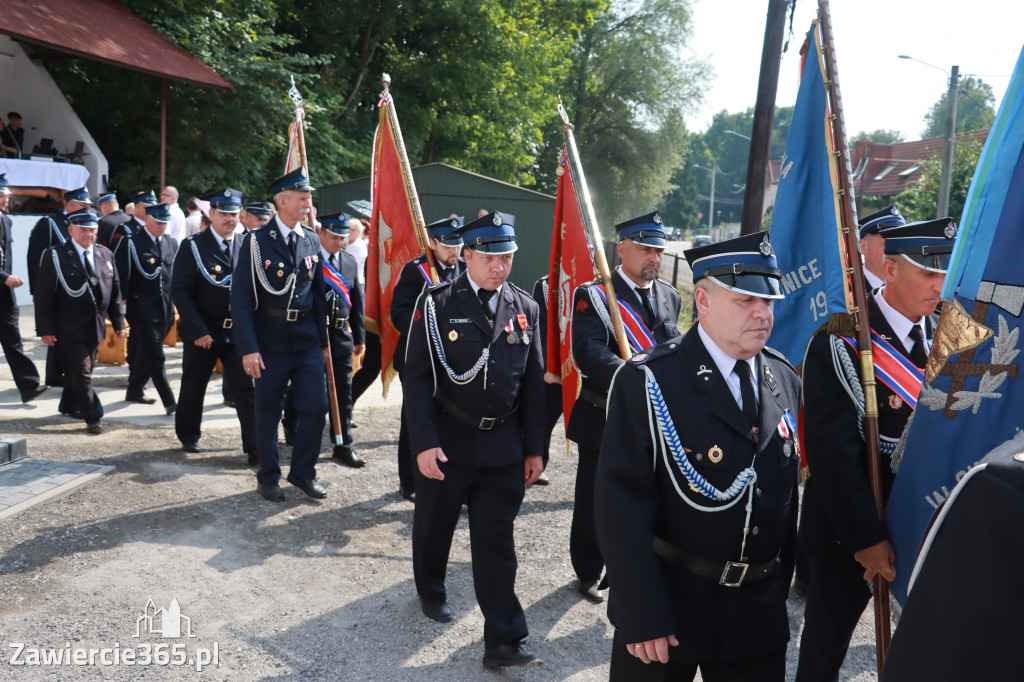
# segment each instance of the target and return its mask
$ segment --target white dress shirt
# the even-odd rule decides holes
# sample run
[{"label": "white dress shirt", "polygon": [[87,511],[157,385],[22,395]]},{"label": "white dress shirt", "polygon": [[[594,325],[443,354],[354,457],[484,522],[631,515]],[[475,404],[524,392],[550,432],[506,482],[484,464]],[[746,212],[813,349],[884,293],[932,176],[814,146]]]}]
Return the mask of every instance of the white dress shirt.
[{"label": "white dress shirt", "polygon": [[[724,378],[729,389],[741,410],[743,406],[740,377],[734,371],[737,359],[731,357],[715,343],[698,322],[698,334],[712,358],[717,368]],[[746,360],[750,368],[751,381],[753,385],[755,399],[759,399],[759,393],[757,383],[757,368],[755,358],[753,357]]]}]

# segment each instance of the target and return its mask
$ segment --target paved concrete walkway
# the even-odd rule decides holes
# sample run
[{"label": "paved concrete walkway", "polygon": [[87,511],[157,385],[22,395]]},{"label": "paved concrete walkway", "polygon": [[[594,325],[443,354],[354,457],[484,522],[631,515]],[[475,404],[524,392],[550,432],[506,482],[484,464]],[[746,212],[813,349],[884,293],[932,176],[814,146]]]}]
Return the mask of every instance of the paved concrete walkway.
[{"label": "paved concrete walkway", "polygon": [[114,467],[82,463],[60,462],[26,458],[5,465],[0,468],[0,519],[6,518],[37,504],[64,496],[114,469]]}]

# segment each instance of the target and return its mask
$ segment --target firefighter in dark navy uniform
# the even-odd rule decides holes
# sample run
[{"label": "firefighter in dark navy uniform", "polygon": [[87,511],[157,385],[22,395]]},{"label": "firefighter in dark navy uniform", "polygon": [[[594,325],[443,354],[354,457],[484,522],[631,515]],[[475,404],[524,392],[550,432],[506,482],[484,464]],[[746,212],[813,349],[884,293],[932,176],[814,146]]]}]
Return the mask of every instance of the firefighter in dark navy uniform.
[{"label": "firefighter in dark navy uniform", "polygon": [[444,578],[452,539],[464,499],[468,507],[475,593],[484,617],[484,666],[492,668],[507,666],[534,667],[542,661],[523,650],[521,640],[528,635],[525,616],[514,590],[517,563],[512,528],[528,485],[542,472],[543,421],[543,365],[535,335],[539,332],[539,307],[529,294],[507,281],[516,247],[513,216],[494,211],[457,229],[465,244],[466,272],[453,281],[427,290],[418,301],[409,333],[403,389],[412,450],[416,455],[418,472],[413,531],[413,564],[415,583],[426,616],[442,622],[452,620]]},{"label": "firefighter in dark navy uniform", "polygon": [[102,433],[103,406],[90,384],[99,346],[106,336],[105,321],[108,317],[117,338],[125,337],[125,324],[118,278],[111,252],[95,242],[98,224],[91,208],[83,208],[68,215],[70,240],[43,252],[34,300],[36,329],[44,344],[59,349],[66,369],[66,381],[60,401],[59,411],[85,421],[89,434]]},{"label": "firefighter in dark navy uniform", "polygon": [[171,215],[168,204],[154,204],[146,207],[146,223],[144,229],[134,233],[119,248],[115,255],[122,291],[126,301],[125,315],[129,325],[128,346],[129,378],[125,401],[152,405],[155,401],[145,395],[144,388],[151,379],[167,415],[173,414],[176,408],[175,398],[166,375],[163,341],[175,323],[173,304],[171,300],[171,276],[178,245],[173,238],[165,234]]},{"label": "firefighter in dark navy uniform", "polygon": [[235,339],[246,373],[255,379],[255,414],[260,465],[257,475],[257,492],[267,500],[282,501],[286,498],[279,484],[281,474],[277,437],[286,385],[291,381],[297,394],[295,435],[288,481],[314,499],[326,498],[327,491],[316,479],[315,465],[321,446],[327,408],[325,363],[328,359],[327,309],[319,241],[300,221],[311,213],[313,188],[300,168],[277,179],[267,191],[274,195],[279,213],[261,228],[245,234],[231,286],[231,309]]},{"label": "firefighter in dark navy uniform", "polygon": [[[871,596],[867,582],[878,573],[888,580],[895,579],[894,554],[867,480],[866,451],[858,415],[864,412],[852,398],[860,384],[858,354],[843,337],[821,333],[812,338],[804,365],[805,392],[804,427],[810,476],[805,488],[799,538],[809,560],[810,578],[796,680],[811,682],[837,679],[854,630]],[[873,354],[876,367],[888,357],[895,361],[906,360],[922,370],[926,364],[934,312],[939,302],[957,229],[951,217],[883,229],[885,285],[868,297],[868,313],[873,336]],[[913,411],[907,394],[918,395],[920,382],[914,387],[889,386],[880,379],[876,385],[882,468],[883,495],[887,498],[895,476],[891,457]]]},{"label": "firefighter in dark navy uniform", "polygon": [[233,234],[241,204],[241,192],[227,188],[210,193],[203,198],[210,203],[211,228],[185,238],[181,243],[172,276],[172,298],[180,316],[179,333],[184,343],[181,384],[175,422],[175,432],[185,452],[199,452],[200,429],[207,385],[218,360],[222,363],[224,375],[231,377],[235,410],[241,427],[241,442],[250,467],[258,464],[254,416],[254,392],[252,379],[245,374],[234,338],[230,301],[231,280],[242,238]]},{"label": "firefighter in dark navy uniform", "polygon": [[[359,354],[365,347],[364,294],[358,279],[358,265],[354,257],[342,249],[349,232],[348,222],[351,217],[343,212],[317,217],[320,224],[318,234],[321,248],[320,257],[324,265],[326,303],[329,313],[327,326],[330,344],[331,360],[339,414],[341,442],[334,444],[332,460],[353,468],[362,468],[367,463],[354,450],[351,423],[353,402],[351,388],[353,364],[353,354]],[[296,395],[290,386],[285,398],[283,423],[286,435],[290,430],[294,441],[295,405]],[[333,438],[334,430],[334,417],[329,408],[327,412]],[[328,265],[337,273],[336,277],[326,269]]]},{"label": "firefighter in dark navy uniform", "polygon": [[[44,216],[37,221],[30,233],[27,248],[27,270],[29,278],[29,293],[33,296],[43,253],[46,249],[67,243],[69,238],[68,219],[69,214],[92,206],[91,195],[86,187],[65,192],[63,196],[65,207],[62,212],[52,216]],[[54,345],[47,348],[44,383],[50,386],[63,386],[63,370],[59,346]]]},{"label": "firefighter in dark navy uniform", "polygon": [[685,251],[693,272],[700,321],[683,336],[635,355],[615,374],[609,395],[608,416],[599,457],[595,496],[598,533],[610,583],[609,618],[614,627],[611,680],[692,680],[699,669],[704,681],[784,680],[789,626],[786,602],[795,559],[799,449],[795,431],[801,390],[797,374],[781,355],[766,346],[773,322],[773,300],[781,297],[781,273],[765,232]]},{"label": "firefighter in dark navy uniform", "polygon": [[[577,589],[583,597],[596,602],[604,601],[604,591],[598,588],[604,564],[594,525],[594,479],[605,420],[607,394],[614,372],[623,364],[600,282],[579,286],[574,296],[571,326],[573,359],[582,376],[581,392],[573,407],[566,436],[578,444],[579,453],[570,541],[570,555],[578,580]],[[621,263],[611,277],[627,332],[636,325],[630,342],[634,353],[680,335],[677,325],[682,299],[675,288],[658,277],[666,244],[664,228],[659,213],[654,212],[615,225],[619,241],[617,248]]]},{"label": "firefighter in dark navy uniform", "polygon": [[[393,364],[401,379],[404,373],[407,336],[417,301],[422,292],[431,284],[429,268],[426,256],[422,254],[404,265],[394,289],[390,311],[392,322],[400,334],[394,355]],[[460,217],[449,217],[426,226],[439,279],[441,283],[453,280],[464,272],[466,263],[461,259],[462,239],[455,231],[465,221]],[[403,410],[397,451],[400,492],[403,498],[412,501],[415,495],[414,460],[410,450],[407,421]]]}]

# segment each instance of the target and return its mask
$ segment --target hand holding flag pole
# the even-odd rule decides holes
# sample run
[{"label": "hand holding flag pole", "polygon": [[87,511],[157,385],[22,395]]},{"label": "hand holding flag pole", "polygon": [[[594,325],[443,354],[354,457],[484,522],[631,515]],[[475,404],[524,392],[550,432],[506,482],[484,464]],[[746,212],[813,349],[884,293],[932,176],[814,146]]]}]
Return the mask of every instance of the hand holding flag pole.
[{"label": "hand holding flag pole", "polygon": [[603,241],[592,204],[590,193],[583,171],[573,133],[574,129],[562,104],[560,98],[558,108],[558,112],[563,122],[561,129],[566,141],[566,152],[569,163],[569,170],[579,190],[579,196],[583,210],[581,216],[592,250],[591,255],[597,266],[600,278],[607,294],[608,306],[620,354],[623,360],[629,360],[631,354],[605,253]]},{"label": "hand holding flag pole", "polygon": [[[879,519],[884,521],[884,506],[875,375],[865,281],[860,257],[851,164],[845,136],[845,126],[835,56],[835,50],[828,0],[819,0],[819,17],[824,67],[824,75],[830,110],[830,153],[834,160],[837,209],[846,245],[853,302],[852,312],[854,316],[861,364],[861,378],[865,399],[864,434],[867,451],[868,480],[873,494]],[[882,576],[876,574],[872,581],[876,643],[877,668],[880,677],[891,637],[888,584]]]}]

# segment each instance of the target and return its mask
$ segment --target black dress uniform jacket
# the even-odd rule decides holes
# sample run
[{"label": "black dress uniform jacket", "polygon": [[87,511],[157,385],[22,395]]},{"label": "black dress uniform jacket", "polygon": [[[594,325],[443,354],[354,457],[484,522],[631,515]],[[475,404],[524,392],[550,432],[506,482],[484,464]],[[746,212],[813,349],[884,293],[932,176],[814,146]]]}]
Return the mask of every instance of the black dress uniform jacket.
[{"label": "black dress uniform jacket", "polygon": [[[319,239],[307,228],[303,228],[303,236],[297,243],[294,269],[296,280],[293,297],[286,291],[281,295],[270,294],[257,278],[253,265],[265,274],[268,284],[275,290],[282,290],[293,269],[287,241],[282,237],[280,219],[277,215],[260,229],[245,233],[231,289],[232,313],[235,324],[234,331],[239,354],[243,356],[255,352],[284,354],[316,348],[325,348],[328,343],[326,325],[327,311]],[[268,314],[261,314],[261,310],[272,308],[281,311],[289,308],[293,310],[312,312],[306,318],[293,322]],[[254,264],[255,255],[254,242],[258,245],[261,262]],[[306,268],[307,258],[312,266]]]},{"label": "black dress uniform jacket", "polygon": [[[325,287],[327,306],[329,314],[329,329],[332,357],[352,356],[354,345],[365,344],[364,292],[358,280],[358,261],[342,248],[335,257],[338,261],[338,270],[349,286],[351,305],[330,286]],[[327,258],[326,253],[322,252],[320,257]]]},{"label": "black dress uniform jacket", "polygon": [[[393,363],[396,370],[401,373],[404,369],[408,334],[417,301],[428,284],[422,275],[419,266],[427,262],[426,256],[422,254],[404,265],[394,289],[390,311],[392,323],[400,334],[395,350]],[[465,262],[460,258],[452,268],[446,270],[437,263],[437,271],[441,282],[453,280],[460,276],[465,270]]]},{"label": "black dress uniform jacket", "polygon": [[[411,326],[403,384],[403,390],[413,455],[440,446],[450,462],[480,467],[498,467],[522,461],[526,455],[540,455],[543,447],[543,364],[535,338],[539,328],[539,310],[531,295],[508,282],[502,286],[492,329],[479,300],[470,285],[468,275],[464,272],[458,279],[428,290],[419,299]],[[470,383],[456,385],[438,360],[432,341],[427,336],[427,298],[434,301],[438,333],[448,364],[457,375],[466,372],[477,362],[485,348],[490,347],[490,360]],[[482,430],[455,417],[432,397],[438,393],[474,417],[500,417],[516,410],[508,422],[490,430]],[[525,329],[520,328],[518,315],[525,315]],[[505,331],[510,321],[514,332]]]},{"label": "black dress uniform jacket", "polygon": [[77,297],[72,297],[58,280],[52,257],[56,253],[60,270],[67,285],[73,292],[88,283],[88,277],[74,245],[70,242],[43,253],[35,297],[35,309],[36,331],[38,336],[56,336],[57,340],[99,345],[106,337],[105,320],[108,314],[115,332],[125,329],[124,317],[121,307],[121,291],[111,252],[99,244],[93,246],[93,263],[97,276],[97,286],[93,288],[94,299],[88,291]]},{"label": "black dress uniform jacket", "polygon": [[1024,514],[1024,464],[1020,460],[1021,442],[1011,439],[988,454],[979,464],[985,467],[964,480],[931,521],[934,526],[940,513],[945,514],[930,545],[922,549],[921,566],[908,597],[885,662],[882,682],[917,682],[921,680],[1019,680],[1023,676],[1019,648],[1024,638],[1024,584],[1020,577],[1024,569],[1024,547],[1019,530]]},{"label": "black dress uniform jacket", "polygon": [[[786,600],[795,559],[799,454],[793,438],[786,439],[778,428],[786,408],[795,416],[800,403],[800,383],[795,371],[777,351],[766,348],[756,357],[759,392],[759,438],[755,444],[741,410],[694,327],[683,337],[636,356],[617,373],[609,399],[609,417],[600,452],[596,490],[597,527],[610,581],[609,618],[627,644],[676,634],[680,646],[670,648],[671,659],[683,662],[726,661],[767,655],[785,648],[790,636]],[[672,458],[655,445],[648,417],[644,367],[653,372],[691,465],[717,489],[726,490],[742,470],[753,463],[757,476],[746,554],[753,565],[777,558],[777,567],[767,578],[728,588],[659,557],[651,546],[655,537],[700,557],[715,561],[739,561],[747,496],[727,511],[703,512],[692,508],[680,495],[704,506],[723,506],[693,491]],[[713,463],[709,451],[718,447],[722,459]]]},{"label": "black dress uniform jacket", "polygon": [[29,291],[34,294],[39,269],[43,252],[50,247],[57,246],[68,242],[69,238],[67,214],[62,212],[51,216],[45,216],[39,219],[30,233],[27,251],[27,266],[29,277]]},{"label": "black dress uniform jacket", "polygon": [[189,343],[208,335],[212,337],[214,344],[233,344],[232,322],[225,324],[225,320],[230,318],[230,286],[218,286],[208,280],[221,283],[232,274],[239,250],[240,235],[231,236],[231,257],[225,255],[221,239],[214,230],[209,229],[183,239],[174,266],[172,278],[172,299],[180,317],[178,330],[181,337]]},{"label": "black dress uniform jacket", "polygon": [[[121,245],[115,257],[123,294],[126,300],[126,316],[131,323],[144,322],[161,325],[165,336],[175,321],[171,295],[171,284],[172,270],[178,247],[174,238],[166,234],[160,237],[158,245],[146,229],[131,234],[128,243]],[[149,278],[158,268],[160,272],[158,276]]]},{"label": "black dress uniform jacket", "polygon": [[115,233],[123,236],[128,233],[128,228],[117,229],[134,218],[120,209],[118,209],[103,217],[98,219],[98,229],[96,242],[112,250]]},{"label": "black dress uniform jacket", "polygon": [[[804,386],[806,402],[803,427],[806,444],[806,457],[811,476],[805,487],[801,525],[801,539],[811,551],[818,544],[829,545],[837,542],[850,554],[888,539],[883,522],[879,520],[867,476],[866,447],[858,427],[858,416],[851,398],[841,384],[832,359],[831,344],[834,337],[820,333],[812,339],[804,366]],[[913,410],[882,382],[876,382],[876,390],[879,414],[878,423],[883,442],[895,443],[901,436]],[[872,296],[868,298],[869,320],[872,328],[898,351],[904,352],[902,340],[898,339]],[[883,494],[887,500],[895,476],[888,455],[882,455]],[[855,352],[843,342],[859,378],[860,364]]]},{"label": "black dress uniform jacket", "polygon": [[[595,309],[594,301],[599,296],[592,289],[598,281],[579,286],[574,295],[572,319],[572,344],[573,358],[583,377],[581,394],[574,404],[567,430],[567,438],[587,447],[599,448],[604,424],[608,388],[615,371],[624,363],[619,354],[617,340],[604,323]],[[627,303],[642,317],[658,343],[680,336],[677,323],[681,307],[681,297],[674,287],[661,280],[654,280],[652,306],[656,317],[650,320],[639,298],[617,270],[611,276],[616,295]]]}]

